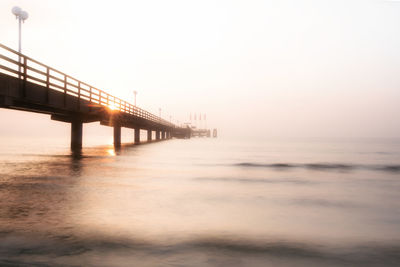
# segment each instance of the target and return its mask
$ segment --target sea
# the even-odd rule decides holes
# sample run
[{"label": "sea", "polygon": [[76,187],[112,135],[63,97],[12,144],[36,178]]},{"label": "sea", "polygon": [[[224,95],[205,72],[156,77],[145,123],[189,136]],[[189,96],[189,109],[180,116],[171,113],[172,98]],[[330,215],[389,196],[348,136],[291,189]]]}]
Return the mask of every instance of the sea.
[{"label": "sea", "polygon": [[125,144],[117,150],[110,144],[84,145],[82,152],[72,153],[67,143],[49,140],[28,140],[21,137],[0,139],[0,266],[235,266],[400,266],[400,139],[322,139],[286,140],[262,138],[221,138],[176,139],[137,145]]}]

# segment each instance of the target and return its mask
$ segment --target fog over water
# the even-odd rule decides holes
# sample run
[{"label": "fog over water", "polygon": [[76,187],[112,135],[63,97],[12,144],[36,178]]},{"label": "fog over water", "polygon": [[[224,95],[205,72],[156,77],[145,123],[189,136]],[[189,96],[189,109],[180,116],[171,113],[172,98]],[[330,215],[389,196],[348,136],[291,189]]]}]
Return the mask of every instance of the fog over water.
[{"label": "fog over water", "polygon": [[[400,77],[398,73],[400,62],[400,3],[393,1],[367,0],[252,0],[248,1],[214,0],[195,1],[175,0],[128,1],[26,0],[2,0],[0,4],[0,43],[17,49],[17,22],[10,11],[15,4],[19,5],[31,15],[23,25],[22,51],[29,56],[83,81],[133,103],[133,90],[137,90],[137,105],[155,114],[161,107],[164,119],[188,123],[190,114],[207,114],[208,127],[217,127],[227,135],[254,137],[326,137],[355,138],[364,137],[395,138],[400,136],[400,125],[396,117],[400,112]],[[12,121],[17,115],[0,110],[3,121]],[[53,125],[47,122],[46,127],[51,131]],[[40,117],[30,117],[32,123]],[[26,128],[16,123],[21,131]]]}]

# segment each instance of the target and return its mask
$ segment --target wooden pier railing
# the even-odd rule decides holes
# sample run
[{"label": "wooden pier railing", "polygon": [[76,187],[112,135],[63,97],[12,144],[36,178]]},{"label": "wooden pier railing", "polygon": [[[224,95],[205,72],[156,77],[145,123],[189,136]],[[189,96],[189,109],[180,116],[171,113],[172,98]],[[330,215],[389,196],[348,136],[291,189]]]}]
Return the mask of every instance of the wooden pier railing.
[{"label": "wooden pier railing", "polygon": [[0,72],[19,78],[25,82],[27,81],[41,85],[45,87],[49,90],[55,90],[64,93],[64,95],[71,95],[78,98],[78,107],[81,99],[88,101],[94,105],[98,105],[107,107],[111,109],[116,110],[160,124],[170,127],[175,127],[175,125],[132,104],[95,87],[79,80],[53,68],[16,51],[0,43]]}]

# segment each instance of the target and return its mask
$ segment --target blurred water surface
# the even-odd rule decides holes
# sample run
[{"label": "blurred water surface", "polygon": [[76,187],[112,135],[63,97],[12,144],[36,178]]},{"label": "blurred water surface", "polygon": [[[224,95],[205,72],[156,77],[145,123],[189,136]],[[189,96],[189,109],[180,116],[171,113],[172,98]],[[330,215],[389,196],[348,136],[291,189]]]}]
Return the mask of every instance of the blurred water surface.
[{"label": "blurred water surface", "polygon": [[0,266],[269,266],[400,266],[400,142],[396,140],[343,140],[329,141],[313,140],[293,141],[202,139],[196,138],[188,140],[173,140],[135,146],[126,145],[116,152],[112,146],[93,146],[85,149],[78,155],[71,155],[69,148],[50,141],[1,141],[0,149]]}]

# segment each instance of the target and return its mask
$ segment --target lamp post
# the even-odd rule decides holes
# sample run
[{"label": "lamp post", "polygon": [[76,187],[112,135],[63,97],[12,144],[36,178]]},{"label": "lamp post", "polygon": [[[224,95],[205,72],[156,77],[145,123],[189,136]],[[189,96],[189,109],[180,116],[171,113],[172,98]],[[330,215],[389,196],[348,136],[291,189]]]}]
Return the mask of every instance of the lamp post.
[{"label": "lamp post", "polygon": [[[18,52],[21,53],[21,22],[23,22],[29,17],[28,13],[17,6],[16,6],[12,8],[12,12],[18,20],[19,24],[19,39]],[[20,73],[21,68],[20,63],[21,65],[21,57],[19,54],[19,67],[18,65],[19,73]]]},{"label": "lamp post", "polygon": [[134,105],[136,108],[136,99],[137,91],[133,91],[134,95]]}]

